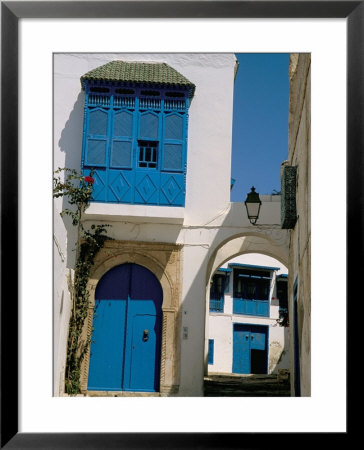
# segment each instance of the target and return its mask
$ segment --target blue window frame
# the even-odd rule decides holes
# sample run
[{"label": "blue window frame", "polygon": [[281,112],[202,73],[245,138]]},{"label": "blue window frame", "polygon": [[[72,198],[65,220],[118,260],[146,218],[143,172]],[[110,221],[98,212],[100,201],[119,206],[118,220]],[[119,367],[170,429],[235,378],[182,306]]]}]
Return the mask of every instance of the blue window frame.
[{"label": "blue window frame", "polygon": [[271,275],[269,271],[264,271],[241,269],[234,269],[233,288],[233,314],[239,314],[269,317],[269,300],[271,281]]},{"label": "blue window frame", "polygon": [[210,312],[220,312],[220,313],[224,312],[224,297],[226,281],[226,276],[219,274],[215,274],[212,279],[210,290]]},{"label": "blue window frame", "polygon": [[209,339],[208,352],[208,364],[210,365],[214,364],[214,341],[213,339]]},{"label": "blue window frame", "polygon": [[92,201],[99,202],[160,205],[167,206],[184,206],[186,186],[187,138],[189,96],[187,87],[167,87],[159,89],[139,86],[122,86],[112,83],[88,80],[85,84],[85,108],[82,157],[81,165],[84,176],[88,175],[94,169],[94,185]]}]

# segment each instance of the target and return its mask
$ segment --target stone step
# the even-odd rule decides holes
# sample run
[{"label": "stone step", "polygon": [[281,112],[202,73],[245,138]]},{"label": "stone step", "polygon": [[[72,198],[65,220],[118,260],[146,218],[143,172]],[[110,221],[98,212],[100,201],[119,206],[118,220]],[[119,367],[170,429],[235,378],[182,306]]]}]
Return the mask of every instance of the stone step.
[{"label": "stone step", "polygon": [[280,379],[275,375],[252,375],[244,376],[233,374],[229,375],[210,375],[204,378],[204,396],[263,396],[272,397],[279,396],[290,397],[290,384],[289,379]]}]

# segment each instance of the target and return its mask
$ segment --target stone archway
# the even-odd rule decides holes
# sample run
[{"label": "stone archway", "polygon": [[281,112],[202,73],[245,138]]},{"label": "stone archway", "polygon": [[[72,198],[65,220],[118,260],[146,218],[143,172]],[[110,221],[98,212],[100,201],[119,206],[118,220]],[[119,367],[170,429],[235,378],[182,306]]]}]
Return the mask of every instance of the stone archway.
[{"label": "stone archway", "polygon": [[[180,345],[178,332],[180,317],[181,287],[181,259],[182,245],[141,242],[119,241],[111,240],[105,242],[105,246],[101,249],[96,258],[93,271],[87,286],[90,293],[90,302],[88,316],[82,333],[85,340],[91,336],[95,298],[95,289],[102,276],[112,268],[125,263],[135,263],[147,268],[154,274],[161,284],[163,296],[162,310],[163,314],[160,382],[160,395],[166,395],[177,394],[179,386],[179,349]],[[90,355],[89,349],[81,365],[81,392],[87,395],[87,385]],[[99,396],[108,394],[100,392]]]},{"label": "stone archway", "polygon": [[272,233],[244,233],[243,235],[231,236],[217,246],[211,256],[208,262],[206,276],[206,284],[208,284],[212,275],[217,268],[233,257],[246,253],[260,253],[272,257],[276,259],[286,266],[288,266],[288,261],[289,253],[288,242],[285,230],[272,230]]}]

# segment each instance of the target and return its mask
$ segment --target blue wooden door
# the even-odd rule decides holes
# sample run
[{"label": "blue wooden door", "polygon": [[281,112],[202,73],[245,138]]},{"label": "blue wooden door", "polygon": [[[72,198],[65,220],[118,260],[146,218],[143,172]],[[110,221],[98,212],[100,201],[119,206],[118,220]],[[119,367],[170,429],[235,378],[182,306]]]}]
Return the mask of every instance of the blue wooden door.
[{"label": "blue wooden door", "polygon": [[159,282],[149,270],[136,264],[126,264],[116,267],[105,274],[98,284],[95,295],[95,313],[94,317],[88,383],[88,390],[105,390],[153,392],[159,390],[162,313],[162,290]]},{"label": "blue wooden door", "polygon": [[267,373],[267,327],[265,326],[238,324],[234,324],[233,333],[233,365],[232,369],[233,373],[249,374],[252,373]]},{"label": "blue wooden door", "polygon": [[233,373],[237,373],[246,374],[250,373],[250,326],[244,325],[236,324],[234,325],[233,340]]}]

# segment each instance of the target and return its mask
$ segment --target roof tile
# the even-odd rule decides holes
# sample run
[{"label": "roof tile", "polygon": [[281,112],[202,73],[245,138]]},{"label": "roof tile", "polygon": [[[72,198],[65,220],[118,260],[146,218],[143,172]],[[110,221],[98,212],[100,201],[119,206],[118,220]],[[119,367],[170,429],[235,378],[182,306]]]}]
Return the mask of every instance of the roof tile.
[{"label": "roof tile", "polygon": [[190,97],[194,95],[195,85],[172,67],[165,63],[126,62],[125,61],[115,60],[94,69],[88,72],[81,77],[81,84],[84,89],[84,81],[91,80],[99,80],[108,81],[142,83],[148,85],[167,85],[183,87],[188,87],[190,91]]}]

